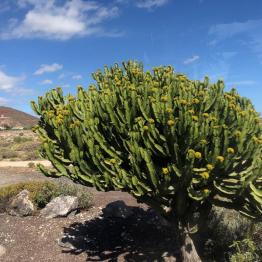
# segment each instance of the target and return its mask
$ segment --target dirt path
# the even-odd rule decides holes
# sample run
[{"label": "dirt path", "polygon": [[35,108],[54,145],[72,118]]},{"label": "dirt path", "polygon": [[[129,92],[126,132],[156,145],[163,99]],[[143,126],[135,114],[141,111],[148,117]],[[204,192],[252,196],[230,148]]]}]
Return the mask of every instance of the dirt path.
[{"label": "dirt path", "polygon": [[45,166],[51,166],[51,163],[49,161],[45,160],[37,160],[39,161],[35,160],[37,161],[0,161],[0,168],[3,167],[28,167],[29,162],[30,163],[34,163],[35,165],[39,163]]},{"label": "dirt path", "polygon": [[27,167],[0,167],[0,187],[18,183],[23,182],[33,181],[38,180],[47,180],[48,178],[36,171]]}]

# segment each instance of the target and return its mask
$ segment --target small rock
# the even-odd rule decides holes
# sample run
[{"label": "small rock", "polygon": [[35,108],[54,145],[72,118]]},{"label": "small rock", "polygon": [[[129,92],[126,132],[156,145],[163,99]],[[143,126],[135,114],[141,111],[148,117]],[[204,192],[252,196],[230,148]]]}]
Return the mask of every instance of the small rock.
[{"label": "small rock", "polygon": [[75,248],[70,242],[66,241],[62,238],[61,239],[57,239],[57,243],[60,247],[71,250],[74,250]]},{"label": "small rock", "polygon": [[0,245],[0,257],[4,255],[6,252],[6,248],[4,246]]},{"label": "small rock", "polygon": [[122,201],[119,200],[108,204],[105,208],[102,209],[103,215],[103,216],[108,218],[109,217],[127,218],[133,214],[133,209],[130,207],[126,206],[126,204]]},{"label": "small rock", "polygon": [[13,198],[7,209],[7,211],[10,215],[17,216],[27,216],[32,215],[35,209],[33,204],[29,199],[29,191],[27,190],[23,190],[17,195]]},{"label": "small rock", "polygon": [[78,198],[73,196],[62,196],[54,198],[51,202],[50,202],[47,204],[45,208],[41,210],[40,215],[47,218],[63,217],[68,215],[73,211],[75,211],[78,207]]}]

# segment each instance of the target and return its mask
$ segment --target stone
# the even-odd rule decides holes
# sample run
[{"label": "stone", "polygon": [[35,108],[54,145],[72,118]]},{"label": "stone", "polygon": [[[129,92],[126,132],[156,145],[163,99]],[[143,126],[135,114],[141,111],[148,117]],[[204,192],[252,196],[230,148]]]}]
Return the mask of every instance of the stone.
[{"label": "stone", "polygon": [[40,215],[47,218],[64,217],[68,215],[72,212],[76,210],[78,207],[78,198],[74,196],[61,196],[55,198],[48,203],[45,208],[44,208],[40,211]]},{"label": "stone", "polygon": [[6,248],[4,246],[0,245],[0,257],[4,255],[6,252]]},{"label": "stone", "polygon": [[27,190],[23,190],[17,195],[13,198],[8,206],[7,211],[10,215],[17,216],[27,216],[32,215],[35,210],[35,208],[33,204],[29,199],[29,191]]},{"label": "stone", "polygon": [[128,207],[124,202],[119,200],[120,201],[115,201],[111,203],[109,203],[106,207],[102,209],[103,215],[103,216],[107,218],[112,217],[123,218],[127,218],[132,215],[133,215],[133,211],[132,207]]}]

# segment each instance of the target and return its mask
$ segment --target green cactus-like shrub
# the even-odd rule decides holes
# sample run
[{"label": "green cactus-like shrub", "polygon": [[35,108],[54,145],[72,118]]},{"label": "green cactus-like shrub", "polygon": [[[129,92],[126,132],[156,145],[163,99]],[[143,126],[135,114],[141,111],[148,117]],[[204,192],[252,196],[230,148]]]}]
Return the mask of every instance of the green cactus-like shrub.
[{"label": "green cactus-like shrub", "polygon": [[38,99],[38,103],[32,102],[32,108],[40,117],[39,124],[35,129],[42,141],[41,155],[52,162],[56,171],[50,171],[39,165],[40,170],[45,174],[52,176],[66,176],[77,182],[90,186],[94,186],[101,191],[118,190],[129,192],[141,202],[147,203],[175,225],[179,231],[182,244],[181,251],[185,261],[200,261],[190,236],[205,220],[212,205],[220,206],[237,210],[242,214],[253,219],[262,219],[262,128],[259,123],[259,115],[249,100],[239,96],[235,89],[225,92],[223,80],[213,84],[206,78],[202,81],[194,81],[181,74],[175,73],[171,66],[154,68],[152,72],[143,70],[143,65],[135,62],[126,62],[122,67],[117,64],[110,68],[105,67],[104,72],[98,71],[92,75],[97,83],[86,90],[79,86],[77,96],[68,95],[64,97],[61,88],[54,89]]}]

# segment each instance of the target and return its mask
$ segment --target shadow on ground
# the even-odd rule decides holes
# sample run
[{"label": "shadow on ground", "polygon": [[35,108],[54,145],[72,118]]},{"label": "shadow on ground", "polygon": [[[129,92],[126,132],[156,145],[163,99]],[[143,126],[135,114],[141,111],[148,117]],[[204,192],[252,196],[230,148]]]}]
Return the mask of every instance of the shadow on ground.
[{"label": "shadow on ground", "polygon": [[133,207],[134,214],[127,218],[112,218],[98,217],[83,223],[75,223],[64,229],[64,236],[61,241],[72,246],[73,249],[69,250],[63,250],[63,252],[71,253],[73,255],[77,255],[84,252],[87,254],[87,261],[132,261],[136,262],[141,261],[176,261],[174,257],[178,255],[177,240],[177,236],[173,229],[160,223],[160,218],[150,209],[145,211],[144,209],[137,207]]}]

